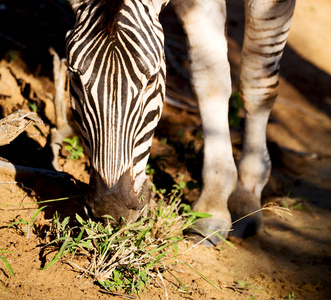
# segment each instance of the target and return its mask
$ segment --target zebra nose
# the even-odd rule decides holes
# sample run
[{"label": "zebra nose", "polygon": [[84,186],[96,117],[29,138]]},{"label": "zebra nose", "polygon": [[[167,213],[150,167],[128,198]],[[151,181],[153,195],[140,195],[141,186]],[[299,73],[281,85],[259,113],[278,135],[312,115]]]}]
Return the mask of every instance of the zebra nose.
[{"label": "zebra nose", "polygon": [[120,178],[116,184],[112,186],[108,186],[98,173],[95,171],[91,172],[90,187],[87,203],[90,207],[94,217],[101,218],[107,215],[111,216],[116,222],[120,222],[122,218],[128,221],[135,221],[147,208],[150,196],[150,191],[146,182],[143,187],[141,192],[138,194],[133,191],[134,184],[132,179],[130,170],[127,170]]}]

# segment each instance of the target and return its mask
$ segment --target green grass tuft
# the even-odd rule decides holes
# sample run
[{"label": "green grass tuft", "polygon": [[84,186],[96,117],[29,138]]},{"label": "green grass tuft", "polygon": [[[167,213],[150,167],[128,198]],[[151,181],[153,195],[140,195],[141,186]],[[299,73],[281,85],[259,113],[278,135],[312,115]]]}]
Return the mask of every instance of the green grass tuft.
[{"label": "green grass tuft", "polygon": [[[179,182],[173,186],[173,189],[169,195],[165,195],[154,187],[153,189],[160,200],[154,209],[150,211],[148,216],[130,224],[124,220],[121,224],[113,225],[114,221],[110,216],[104,216],[105,222],[97,222],[91,219],[85,220],[76,214],[75,226],[71,226],[69,216],[60,221],[60,217],[57,213],[53,219],[51,231],[54,238],[46,247],[57,249],[54,258],[42,269],[47,269],[58,261],[64,259],[78,271],[85,275],[91,276],[100,287],[109,292],[124,292],[129,294],[142,292],[149,283],[169,270],[169,266],[178,263],[178,243],[184,239],[183,232],[195,223],[200,215],[191,211],[189,205],[181,204],[180,200],[185,184],[180,176]],[[78,256],[84,256],[88,259],[79,265],[71,260]],[[177,279],[180,286],[187,290],[181,281]]]},{"label": "green grass tuft", "polygon": [[65,142],[69,144],[65,146],[65,148],[70,154],[70,155],[66,157],[71,160],[77,160],[80,158],[84,158],[84,153],[83,149],[79,144],[79,137],[74,135],[72,139],[68,138],[65,138],[64,141]]}]

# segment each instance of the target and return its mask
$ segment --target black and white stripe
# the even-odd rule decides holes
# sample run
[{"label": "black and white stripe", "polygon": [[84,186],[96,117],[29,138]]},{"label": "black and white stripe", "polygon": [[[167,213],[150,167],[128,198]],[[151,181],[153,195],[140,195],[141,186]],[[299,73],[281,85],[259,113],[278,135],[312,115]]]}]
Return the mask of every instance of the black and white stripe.
[{"label": "black and white stripe", "polygon": [[[277,91],[279,83],[279,77],[280,63],[291,25],[295,3],[295,0],[292,1],[276,0],[265,1],[262,5],[259,1],[248,1],[246,4],[246,20],[244,44],[242,54],[243,58],[242,71],[239,84],[239,89],[244,92],[241,96],[243,100],[248,99],[252,100],[263,101],[274,100],[277,95]],[[251,7],[255,5],[260,7]],[[254,11],[253,15],[249,15]]]},{"label": "black and white stripe", "polygon": [[67,36],[67,47],[69,70],[71,77],[71,85],[72,107],[90,156],[92,166],[109,186],[114,185],[125,171],[131,170],[133,179],[144,173],[150,150],[153,132],[161,115],[165,91],[165,65],[163,45],[163,32],[158,20],[149,14],[151,8],[138,1],[126,1],[116,16],[116,24],[112,32],[102,27],[104,15],[104,8],[101,1],[91,1],[77,8],[75,28]]}]

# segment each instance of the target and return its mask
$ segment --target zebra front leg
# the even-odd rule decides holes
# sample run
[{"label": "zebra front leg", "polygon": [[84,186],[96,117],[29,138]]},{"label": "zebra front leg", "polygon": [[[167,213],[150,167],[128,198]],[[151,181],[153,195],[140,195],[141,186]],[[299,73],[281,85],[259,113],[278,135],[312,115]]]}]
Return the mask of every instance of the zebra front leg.
[{"label": "zebra front leg", "polygon": [[[227,57],[227,41],[225,35],[226,12],[225,1],[212,1],[176,0],[171,2],[181,20],[188,37],[190,52],[192,81],[199,103],[204,136],[203,186],[200,198],[194,206],[194,210],[208,213],[213,216],[202,220],[197,224],[197,230],[193,232],[199,241],[217,230],[220,235],[226,237],[231,227],[231,219],[228,207],[228,198],[235,188],[237,177],[237,173],[233,157],[228,122],[228,102],[231,92],[231,86],[230,69]],[[205,241],[204,245],[215,245],[221,240],[214,234]]]},{"label": "zebra front leg", "polygon": [[[271,164],[266,144],[266,128],[270,112],[278,93],[278,82],[280,62],[289,31],[295,4],[294,0],[275,1],[257,0],[246,0],[246,13],[245,36],[242,53],[241,70],[238,84],[239,94],[243,102],[246,114],[245,123],[245,135],[242,156],[238,168],[238,184],[236,190],[229,199],[229,207],[233,220],[245,217],[244,219],[234,224],[233,235],[245,237],[255,234],[262,225],[261,200],[261,193],[269,178],[271,169]],[[247,217],[246,216],[257,210],[257,212]]]}]

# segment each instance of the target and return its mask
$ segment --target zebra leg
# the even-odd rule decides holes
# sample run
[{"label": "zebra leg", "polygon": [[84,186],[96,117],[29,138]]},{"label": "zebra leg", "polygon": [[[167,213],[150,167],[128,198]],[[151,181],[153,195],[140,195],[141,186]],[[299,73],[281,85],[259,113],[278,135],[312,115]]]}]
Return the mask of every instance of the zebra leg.
[{"label": "zebra leg", "polygon": [[[172,4],[177,14],[182,21],[185,30],[187,34],[190,51],[192,83],[198,98],[203,127],[204,137],[203,188],[199,199],[194,207],[195,211],[210,213],[212,217],[204,219],[197,224],[197,230],[194,232],[198,240],[209,235],[216,230],[226,238],[231,227],[231,218],[228,208],[228,198],[235,188],[237,180],[237,170],[233,159],[228,122],[228,102],[231,92],[231,86],[230,69],[227,57],[227,41],[225,35],[226,10],[225,1],[173,0]],[[220,239],[215,234],[205,240],[204,245],[216,245]]]},{"label": "zebra leg", "polygon": [[241,70],[238,84],[239,94],[243,102],[246,114],[245,123],[245,135],[242,156],[238,168],[238,182],[236,190],[229,199],[229,207],[233,220],[241,218],[255,211],[257,212],[233,225],[234,229],[233,235],[245,237],[255,234],[262,225],[261,200],[261,193],[270,176],[271,164],[266,144],[266,128],[270,112],[278,93],[278,82],[280,61],[283,53],[290,27],[295,4],[295,0],[246,0],[246,19],[244,44],[242,52]]}]

